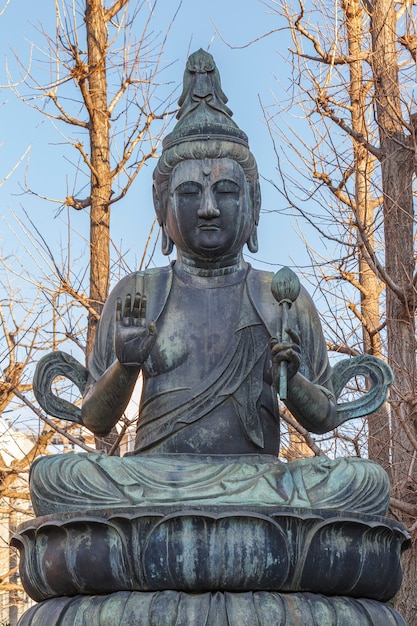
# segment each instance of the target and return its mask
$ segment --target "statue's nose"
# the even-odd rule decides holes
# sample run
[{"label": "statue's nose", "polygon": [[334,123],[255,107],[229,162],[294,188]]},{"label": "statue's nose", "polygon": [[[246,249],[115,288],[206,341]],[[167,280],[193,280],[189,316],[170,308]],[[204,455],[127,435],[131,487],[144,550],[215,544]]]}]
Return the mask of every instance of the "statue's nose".
[{"label": "statue's nose", "polygon": [[207,219],[218,217],[220,214],[220,212],[216,206],[213,196],[210,190],[208,188],[203,194],[202,203],[197,213],[199,217]]}]

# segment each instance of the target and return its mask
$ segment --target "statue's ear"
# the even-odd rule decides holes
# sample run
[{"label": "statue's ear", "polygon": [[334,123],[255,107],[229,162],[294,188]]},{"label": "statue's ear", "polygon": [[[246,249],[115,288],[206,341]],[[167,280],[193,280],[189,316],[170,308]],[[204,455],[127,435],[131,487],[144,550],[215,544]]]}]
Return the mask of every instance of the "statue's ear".
[{"label": "statue's ear", "polygon": [[161,224],[162,242],[162,253],[167,256],[168,256],[172,253],[174,244],[168,233],[167,233],[165,224]]},{"label": "statue's ear", "polygon": [[161,208],[161,203],[157,188],[155,182],[154,182],[152,187],[152,191],[154,208],[157,218],[159,225],[162,226],[163,220],[162,221]]},{"label": "statue's ear", "polygon": [[261,201],[261,195],[260,188],[258,180],[249,180],[249,196],[252,214],[254,222],[253,228],[251,233],[247,242],[247,247],[251,253],[256,253],[258,250],[258,243],[257,228],[259,220]]},{"label": "statue's ear", "polygon": [[247,246],[250,252],[255,254],[258,250],[257,224],[254,224],[252,231],[247,242]]},{"label": "statue's ear", "polygon": [[164,205],[164,201],[160,196],[157,186],[154,181],[153,186],[153,199],[154,207],[158,222],[161,228],[162,238],[162,253],[167,256],[171,254],[173,250],[173,243],[169,235],[166,231],[165,218],[166,220],[166,206]]}]

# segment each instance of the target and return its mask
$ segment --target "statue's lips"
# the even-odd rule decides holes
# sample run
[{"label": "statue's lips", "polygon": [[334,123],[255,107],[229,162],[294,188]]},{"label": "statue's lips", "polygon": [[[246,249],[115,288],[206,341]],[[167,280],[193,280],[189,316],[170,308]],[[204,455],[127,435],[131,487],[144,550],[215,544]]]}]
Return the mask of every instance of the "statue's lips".
[{"label": "statue's lips", "polygon": [[217,231],[221,230],[221,227],[219,225],[215,224],[201,224],[196,228],[201,231]]}]

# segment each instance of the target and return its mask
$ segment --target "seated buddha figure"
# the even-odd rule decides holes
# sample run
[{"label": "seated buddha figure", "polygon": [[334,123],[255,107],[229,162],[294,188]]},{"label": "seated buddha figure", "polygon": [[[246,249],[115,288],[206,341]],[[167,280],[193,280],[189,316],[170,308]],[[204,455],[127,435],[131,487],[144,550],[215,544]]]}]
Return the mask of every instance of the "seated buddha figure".
[{"label": "seated buddha figure", "polygon": [[[258,171],[245,134],[233,121],[212,56],[200,49],[188,58],[176,127],[164,140],[162,153],[154,173],[154,205],[162,233],[163,252],[169,256],[176,247],[176,259],[167,267],[135,272],[119,281],[104,306],[88,367],[88,380],[82,406],[82,423],[96,435],[103,436],[113,428],[127,407],[139,375],[144,378],[134,451],[121,458],[99,454],[66,454],[42,458],[33,465],[30,480],[32,499],[37,516],[71,510],[178,503],[245,504],[339,509],[384,515],[391,495],[386,474],[377,464],[361,459],[303,459],[287,463],[279,461],[280,419],[277,392],[284,362],[287,374],[286,406],[302,426],[312,433],[326,433],[340,424],[332,383],[332,374],[318,312],[303,286],[288,315],[287,341],[281,339],[282,309],[271,293],[272,274],[252,268],[243,258],[244,245],[256,253],[260,202]],[[277,232],[277,252],[283,235]]]}]

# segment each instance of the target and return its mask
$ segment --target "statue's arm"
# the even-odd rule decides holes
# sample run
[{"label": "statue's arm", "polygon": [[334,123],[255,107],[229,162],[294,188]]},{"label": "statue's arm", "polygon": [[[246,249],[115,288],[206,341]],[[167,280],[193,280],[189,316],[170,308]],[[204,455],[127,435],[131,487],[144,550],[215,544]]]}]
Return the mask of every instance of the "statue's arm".
[{"label": "statue's arm", "polygon": [[301,353],[298,336],[289,329],[287,331],[294,342],[278,342],[275,338],[271,340],[274,385],[277,390],[279,389],[280,367],[281,362],[285,362],[287,366],[287,397],[284,402],[298,422],[309,431],[319,434],[327,432],[336,426],[337,406],[330,379],[323,385],[314,384],[298,371],[301,363]]},{"label": "statue's arm", "polygon": [[140,366],[133,367],[123,365],[117,358],[112,364],[97,381],[90,381],[87,386],[82,405],[81,414],[83,423],[86,427],[97,435],[104,436],[108,434],[123,414],[129,402],[140,371]]},{"label": "statue's arm", "polygon": [[331,374],[331,369],[328,362],[327,350],[318,313],[313,301],[306,291],[302,290],[297,305],[293,307],[292,314],[288,324],[297,330],[287,329],[288,342],[279,342],[275,339],[271,340],[271,346],[273,362],[273,373],[275,388],[279,390],[279,368],[281,360],[287,362],[287,375],[288,379],[287,396],[285,404],[300,424],[305,427],[308,431],[320,434],[330,431],[338,425],[337,416],[337,403],[333,390]]},{"label": "statue's arm", "polygon": [[100,327],[97,332],[95,350],[105,353],[107,348],[108,326],[112,325],[110,337],[115,336],[111,349],[113,362],[96,381],[90,374],[83,401],[81,412],[83,424],[97,435],[107,435],[123,414],[129,402],[140,371],[144,362],[151,352],[157,336],[155,324],[146,322],[146,297],[138,293],[132,298],[131,294],[127,294],[123,301],[119,296],[105,306],[115,308],[113,315],[102,315],[104,330]]},{"label": "statue's arm", "polygon": [[310,432],[322,434],[331,430],[337,426],[337,405],[336,400],[328,384],[324,387],[315,384],[306,379],[302,374],[298,373],[288,382],[288,391],[285,403],[291,412],[300,424]]}]

